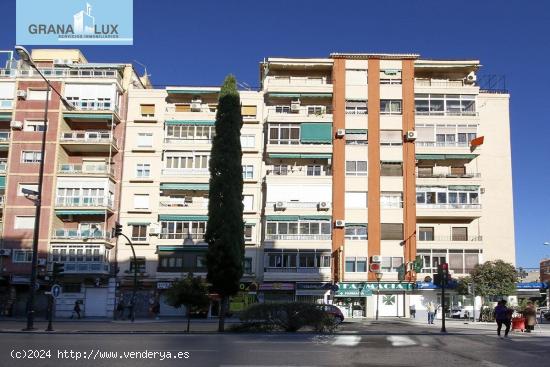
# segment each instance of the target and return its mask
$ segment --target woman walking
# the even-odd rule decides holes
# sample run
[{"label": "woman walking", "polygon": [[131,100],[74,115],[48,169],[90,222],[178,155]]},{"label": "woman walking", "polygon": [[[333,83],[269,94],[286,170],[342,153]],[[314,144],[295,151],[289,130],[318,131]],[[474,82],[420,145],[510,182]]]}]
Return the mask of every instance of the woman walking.
[{"label": "woman walking", "polygon": [[529,301],[523,312],[523,316],[525,317],[526,321],[526,327],[525,332],[529,332],[533,331],[536,323],[536,317],[537,313],[535,308],[533,302]]},{"label": "woman walking", "polygon": [[512,311],[506,307],[506,300],[501,300],[495,308],[493,313],[495,320],[497,324],[497,335],[502,339],[501,333],[502,325],[506,326],[504,337],[507,338],[510,330]]}]

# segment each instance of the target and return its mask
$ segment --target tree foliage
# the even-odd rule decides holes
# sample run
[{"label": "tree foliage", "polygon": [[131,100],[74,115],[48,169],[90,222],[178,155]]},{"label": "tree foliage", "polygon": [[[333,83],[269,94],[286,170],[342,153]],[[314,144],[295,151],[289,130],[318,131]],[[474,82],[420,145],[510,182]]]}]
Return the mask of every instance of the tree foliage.
[{"label": "tree foliage", "polygon": [[495,261],[489,261],[476,266],[470,275],[469,280],[475,284],[475,294],[484,297],[489,297],[506,296],[515,293],[518,276],[517,272],[514,266],[501,260],[497,260]]},{"label": "tree foliage", "polygon": [[173,307],[180,308],[182,305],[186,307],[188,323],[187,326],[187,331],[189,331],[191,309],[202,308],[208,306],[210,301],[208,294],[208,285],[199,277],[194,277],[191,273],[185,278],[174,282],[171,287],[164,293],[168,304]]},{"label": "tree foliage", "polygon": [[234,76],[228,75],[225,80],[220,92],[216,117],[215,134],[212,145],[211,156],[209,164],[210,174],[210,182],[208,212],[208,222],[205,239],[209,246],[206,257],[208,273],[207,278],[213,290],[221,296],[220,331],[223,331],[223,320],[227,306],[228,297],[235,294],[239,291],[239,283],[243,273],[244,247],[244,231],[242,193],[243,186],[242,171],[242,151],[240,141],[240,130],[242,126],[242,120],[240,99]]}]

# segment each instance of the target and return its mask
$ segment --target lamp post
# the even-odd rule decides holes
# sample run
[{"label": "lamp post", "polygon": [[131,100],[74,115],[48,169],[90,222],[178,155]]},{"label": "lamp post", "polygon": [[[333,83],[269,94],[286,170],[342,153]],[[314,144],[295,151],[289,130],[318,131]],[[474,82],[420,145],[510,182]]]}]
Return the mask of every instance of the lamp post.
[{"label": "lamp post", "polygon": [[382,278],[382,273],[380,272],[375,273],[375,274],[377,281],[377,288],[376,307],[376,315],[375,319],[378,320],[379,318],[379,302],[380,286],[380,282]]},{"label": "lamp post", "polygon": [[65,107],[70,110],[75,109],[52,85],[45,77],[37,67],[28,51],[23,46],[15,46],[16,51],[23,62],[35,70],[47,84],[45,103],[43,127],[41,145],[41,155],[39,165],[38,188],[37,195],[35,201],[35,216],[33,236],[33,240],[30,282],[30,289],[27,304],[27,325],[24,331],[29,331],[34,330],[34,315],[35,297],[38,284],[37,279],[39,230],[41,213],[41,197],[43,182],[46,141],[46,137],[48,124],[48,109],[50,90],[54,91],[60,98]]}]

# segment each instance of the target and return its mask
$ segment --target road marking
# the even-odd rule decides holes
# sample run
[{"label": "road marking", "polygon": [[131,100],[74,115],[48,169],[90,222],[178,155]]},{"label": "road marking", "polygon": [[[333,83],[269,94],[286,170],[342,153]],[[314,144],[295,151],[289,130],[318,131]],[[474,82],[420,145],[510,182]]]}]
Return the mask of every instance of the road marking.
[{"label": "road marking", "polygon": [[355,346],[359,344],[361,340],[361,336],[355,336],[351,335],[347,336],[348,335],[345,335],[341,336],[337,336],[333,342],[332,341],[332,345],[343,346]]},{"label": "road marking", "polygon": [[500,364],[484,360],[482,360],[481,363],[482,366],[487,367],[507,367],[504,365]]},{"label": "road marking", "polygon": [[392,345],[393,346],[397,347],[406,346],[410,346],[417,345],[417,342],[416,342],[411,338],[407,336],[388,336],[387,339]]}]

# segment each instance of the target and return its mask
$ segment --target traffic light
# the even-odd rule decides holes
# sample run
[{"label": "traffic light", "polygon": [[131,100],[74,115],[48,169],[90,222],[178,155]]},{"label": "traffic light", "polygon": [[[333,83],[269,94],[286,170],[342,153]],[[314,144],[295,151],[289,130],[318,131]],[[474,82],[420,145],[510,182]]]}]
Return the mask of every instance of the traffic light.
[{"label": "traffic light", "polygon": [[448,265],[448,263],[442,263],[438,265],[438,273],[434,275],[434,283],[442,287],[447,286],[449,282],[451,279],[449,270]]},{"label": "traffic light", "polygon": [[116,237],[120,237],[118,236],[122,235],[122,225],[116,221],[114,231],[114,236]]},{"label": "traffic light", "polygon": [[380,263],[375,263],[371,262],[369,265],[369,270],[372,272],[376,273],[380,273],[381,271],[381,267]]},{"label": "traffic light", "polygon": [[59,275],[64,272],[64,263],[60,263],[56,262],[54,263],[53,264],[53,269],[52,274],[53,272],[53,277],[55,277]]}]

